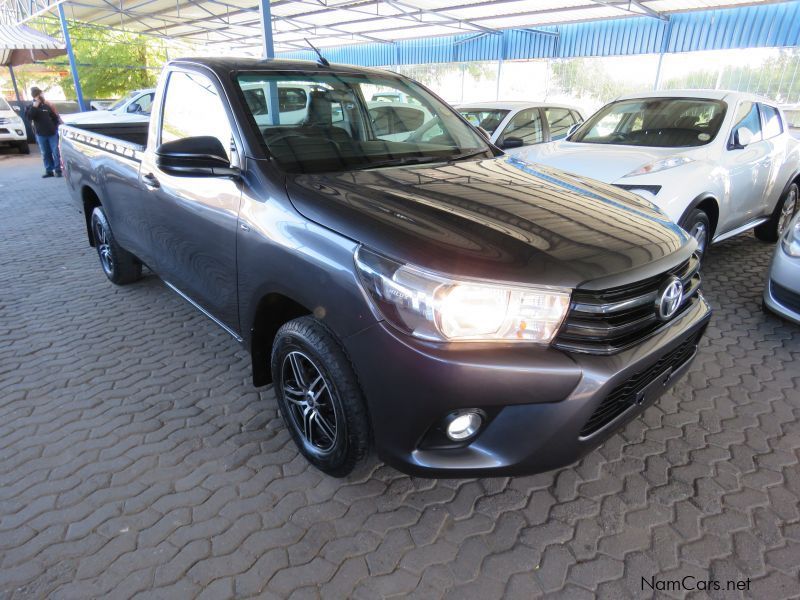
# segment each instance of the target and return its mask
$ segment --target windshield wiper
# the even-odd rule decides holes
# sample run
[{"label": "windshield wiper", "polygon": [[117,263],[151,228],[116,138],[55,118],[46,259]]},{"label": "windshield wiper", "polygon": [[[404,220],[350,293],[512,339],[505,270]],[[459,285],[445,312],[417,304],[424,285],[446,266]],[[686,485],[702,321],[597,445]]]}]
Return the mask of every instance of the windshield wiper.
[{"label": "windshield wiper", "polygon": [[358,168],[358,170],[363,170],[377,168],[396,166],[402,166],[440,162],[444,163],[449,162],[454,162],[470,158],[481,154],[485,154],[488,151],[486,149],[449,157],[429,157],[419,156],[403,157],[370,163]]},{"label": "windshield wiper", "polygon": [[411,157],[397,158],[374,162],[369,163],[363,166],[357,168],[357,170],[363,170],[386,167],[422,164],[437,162],[446,162],[448,159],[441,157],[419,157],[415,156]]},{"label": "windshield wiper", "polygon": [[453,162],[463,160],[477,156],[481,154],[485,154],[489,150],[484,149],[479,151],[470,152],[452,157],[448,159],[448,162]]}]

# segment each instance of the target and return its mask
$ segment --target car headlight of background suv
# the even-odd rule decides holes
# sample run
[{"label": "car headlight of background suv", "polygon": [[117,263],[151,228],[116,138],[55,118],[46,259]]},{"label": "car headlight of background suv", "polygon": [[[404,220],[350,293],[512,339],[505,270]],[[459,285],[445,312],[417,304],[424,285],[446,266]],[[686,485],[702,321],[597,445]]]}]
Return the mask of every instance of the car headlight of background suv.
[{"label": "car headlight of background suv", "polygon": [[678,155],[665,158],[646,164],[624,176],[625,177],[630,177],[655,173],[680,166],[694,161],[693,159],[687,156]]},{"label": "car headlight of background suv", "polygon": [[357,271],[363,287],[382,315],[389,323],[404,332],[421,339],[445,342],[467,341],[551,343],[569,309],[570,289],[507,284],[479,279],[454,278],[390,259],[361,246],[354,255]]},{"label": "car headlight of background suv", "polygon": [[787,255],[800,258],[800,213],[798,213],[790,224],[781,242],[782,248]]}]

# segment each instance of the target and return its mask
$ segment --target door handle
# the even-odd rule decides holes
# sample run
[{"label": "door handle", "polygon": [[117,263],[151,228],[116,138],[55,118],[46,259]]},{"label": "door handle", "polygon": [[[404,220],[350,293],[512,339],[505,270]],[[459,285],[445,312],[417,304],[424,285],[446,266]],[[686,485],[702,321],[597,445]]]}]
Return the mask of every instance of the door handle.
[{"label": "door handle", "polygon": [[142,180],[145,185],[146,186],[153,189],[161,187],[157,178],[151,173],[148,173],[142,176]]}]

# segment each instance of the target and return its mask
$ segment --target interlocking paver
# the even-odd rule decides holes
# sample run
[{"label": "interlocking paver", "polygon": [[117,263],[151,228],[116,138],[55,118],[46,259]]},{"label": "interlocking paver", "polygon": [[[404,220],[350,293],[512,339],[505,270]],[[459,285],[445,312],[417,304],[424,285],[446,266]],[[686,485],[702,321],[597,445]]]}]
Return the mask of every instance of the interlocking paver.
[{"label": "interlocking paver", "polygon": [[[752,579],[748,598],[795,597],[800,589],[800,352],[800,328],[760,312],[760,296],[771,249],[745,234],[712,249],[704,274],[705,292],[716,312],[689,375],[644,414],[572,467],[530,477],[438,481],[406,477],[372,458],[345,480],[328,479],[308,466],[294,448],[278,414],[273,391],[252,389],[248,354],[150,274],[133,286],[115,287],[106,281],[86,240],[81,217],[69,209],[63,180],[39,180],[37,157],[0,156],[0,485],[0,598],[143,597],[373,598],[395,594],[416,598],[640,598],[642,577]],[[668,597],[698,597],[673,591]]]}]

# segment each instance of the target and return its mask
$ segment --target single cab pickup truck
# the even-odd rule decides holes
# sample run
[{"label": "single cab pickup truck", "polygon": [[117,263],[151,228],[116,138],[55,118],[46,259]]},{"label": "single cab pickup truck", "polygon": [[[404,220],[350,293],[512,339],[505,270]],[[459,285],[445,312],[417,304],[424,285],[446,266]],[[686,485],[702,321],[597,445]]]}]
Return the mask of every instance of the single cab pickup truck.
[{"label": "single cab pickup truck", "polygon": [[[141,277],[143,264],[249,350],[255,386],[272,384],[284,422],[302,454],[315,466],[333,476],[345,476],[373,446],[382,459],[406,472],[424,476],[476,476],[533,473],[571,464],[645,409],[688,370],[711,312],[701,293],[697,242],[647,200],[613,186],[508,157],[437,96],[405,76],[378,70],[296,61],[224,59],[183,59],[169,62],[160,78],[149,123],[63,126],[60,134],[65,177],[106,276],[115,284],[131,284]],[[425,111],[375,109],[371,98],[386,93],[404,94]]]}]

